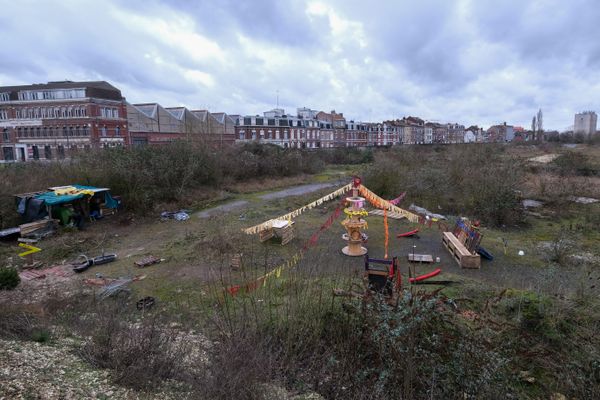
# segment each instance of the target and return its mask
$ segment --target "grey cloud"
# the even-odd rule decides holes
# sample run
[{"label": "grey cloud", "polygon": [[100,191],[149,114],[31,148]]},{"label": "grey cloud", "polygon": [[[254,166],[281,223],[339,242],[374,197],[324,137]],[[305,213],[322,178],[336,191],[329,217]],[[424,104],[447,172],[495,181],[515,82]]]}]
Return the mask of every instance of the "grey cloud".
[{"label": "grey cloud", "polygon": [[[106,79],[119,86],[132,102],[158,101],[166,106],[183,104],[193,108],[206,108],[234,113],[256,114],[274,106],[277,89],[280,94],[280,104],[293,108],[301,106],[340,111],[354,120],[393,118],[411,114],[438,120],[488,125],[502,121],[529,126],[533,113],[542,106],[547,127],[561,128],[572,124],[572,113],[580,109],[600,109],[600,46],[594,25],[600,18],[600,4],[592,0],[560,1],[556,0],[520,1],[464,0],[385,1],[369,3],[361,0],[212,1],[156,0],[19,2],[0,0],[0,36],[4,38],[0,66],[0,85],[62,79]],[[155,35],[162,20],[169,28],[184,29],[219,46],[220,58],[199,57],[208,51],[201,42],[179,43],[189,37],[173,39]],[[319,2],[339,20],[307,12],[308,3]],[[335,30],[340,19],[345,30],[341,36]]]}]

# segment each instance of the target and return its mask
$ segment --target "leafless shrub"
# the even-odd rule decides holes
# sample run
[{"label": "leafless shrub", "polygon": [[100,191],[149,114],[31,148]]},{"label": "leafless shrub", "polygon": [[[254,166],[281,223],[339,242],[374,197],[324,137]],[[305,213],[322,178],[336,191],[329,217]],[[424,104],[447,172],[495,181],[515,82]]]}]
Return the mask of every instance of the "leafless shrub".
[{"label": "leafless shrub", "polygon": [[143,319],[140,323],[133,323],[124,318],[122,313],[115,307],[108,306],[98,308],[97,312],[93,319],[93,326],[88,327],[87,339],[79,351],[81,357],[96,367],[111,369],[114,382],[135,388],[147,390],[160,386],[165,380],[177,378],[181,379],[186,375],[181,361],[188,352],[187,344],[177,339],[177,332],[162,325],[157,319],[152,317]]}]

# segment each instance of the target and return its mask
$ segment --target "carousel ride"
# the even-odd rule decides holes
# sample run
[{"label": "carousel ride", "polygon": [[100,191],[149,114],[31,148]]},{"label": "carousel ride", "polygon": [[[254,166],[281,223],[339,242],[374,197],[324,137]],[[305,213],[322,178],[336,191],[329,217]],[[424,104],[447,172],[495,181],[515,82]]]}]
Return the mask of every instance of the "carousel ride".
[{"label": "carousel ride", "polygon": [[342,223],[341,223],[348,232],[342,235],[343,240],[348,242],[347,246],[343,247],[342,250],[343,254],[354,257],[359,256],[364,256],[367,252],[367,248],[361,246],[368,240],[368,236],[362,230],[368,227],[367,222],[364,217],[368,216],[368,212],[364,209],[365,202],[365,198],[358,196],[358,185],[354,185],[352,192],[352,196],[346,198],[347,203],[351,205],[343,210],[347,217]]}]

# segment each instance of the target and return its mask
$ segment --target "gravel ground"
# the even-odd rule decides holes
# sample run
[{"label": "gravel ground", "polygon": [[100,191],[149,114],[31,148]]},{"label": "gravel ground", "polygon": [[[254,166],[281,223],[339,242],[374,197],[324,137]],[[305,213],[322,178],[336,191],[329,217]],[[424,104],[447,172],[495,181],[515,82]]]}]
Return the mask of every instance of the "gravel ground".
[{"label": "gravel ground", "polygon": [[105,370],[98,370],[91,367],[72,353],[73,344],[65,341],[48,345],[32,342],[0,340],[0,395],[0,399],[134,399],[168,399],[173,398],[163,393],[145,394],[111,384],[109,371]]}]

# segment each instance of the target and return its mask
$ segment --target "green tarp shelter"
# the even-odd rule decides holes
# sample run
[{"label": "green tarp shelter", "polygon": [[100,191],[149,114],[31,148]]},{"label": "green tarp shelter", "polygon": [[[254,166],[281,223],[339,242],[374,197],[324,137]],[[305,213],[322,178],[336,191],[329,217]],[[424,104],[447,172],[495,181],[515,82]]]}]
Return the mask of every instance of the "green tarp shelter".
[{"label": "green tarp shelter", "polygon": [[[71,195],[67,194],[63,195],[57,195],[54,191],[44,192],[33,197],[42,201],[48,206],[52,206],[70,203],[75,200],[83,198],[87,195],[83,194],[79,194]],[[75,184],[69,186],[82,190],[90,190],[96,193],[104,193],[104,199],[105,207],[115,209],[119,207],[119,202],[112,197],[108,188],[100,188]]]}]

